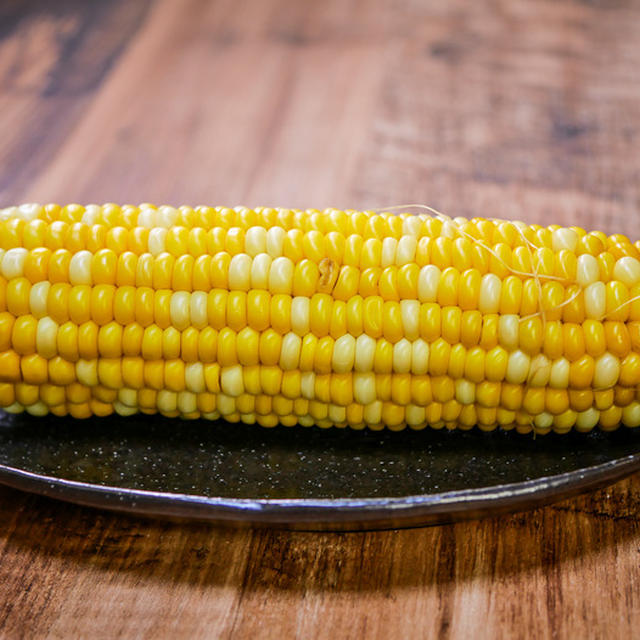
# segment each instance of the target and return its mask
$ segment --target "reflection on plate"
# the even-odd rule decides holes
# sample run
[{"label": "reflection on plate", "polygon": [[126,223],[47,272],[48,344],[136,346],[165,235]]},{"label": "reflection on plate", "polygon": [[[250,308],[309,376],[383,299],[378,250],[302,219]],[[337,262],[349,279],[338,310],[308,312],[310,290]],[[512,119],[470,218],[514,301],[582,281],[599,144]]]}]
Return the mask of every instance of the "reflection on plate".
[{"label": "reflection on plate", "polygon": [[292,427],[265,428],[224,422],[186,421],[145,416],[100,418],[81,421],[0,414],[0,482],[19,488],[86,505],[163,517],[199,519],[231,524],[264,525],[310,529],[358,529],[423,525],[528,508],[613,482],[640,468],[640,432],[622,428],[616,432],[537,437],[500,432],[407,431],[399,433]]}]

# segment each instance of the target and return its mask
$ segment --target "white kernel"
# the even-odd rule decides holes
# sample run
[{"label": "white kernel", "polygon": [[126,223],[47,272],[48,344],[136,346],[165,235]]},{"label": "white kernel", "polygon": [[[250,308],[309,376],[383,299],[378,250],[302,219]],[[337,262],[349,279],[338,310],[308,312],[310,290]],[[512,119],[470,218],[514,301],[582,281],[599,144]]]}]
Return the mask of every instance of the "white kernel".
[{"label": "white kernel", "polygon": [[393,368],[394,372],[403,374],[411,371],[412,344],[405,338],[403,338],[393,345]]},{"label": "white kernel", "polygon": [[376,383],[375,374],[371,372],[362,373],[356,372],[353,377],[354,391],[354,399],[358,404],[366,405],[376,400]]},{"label": "white kernel", "polygon": [[459,230],[456,224],[451,220],[444,220],[441,231],[439,236],[453,239],[459,235]]},{"label": "white kernel", "polygon": [[418,236],[422,227],[423,221],[419,216],[415,215],[407,216],[403,221],[403,229],[402,231],[403,235]]},{"label": "white kernel", "polygon": [[408,404],[405,409],[405,416],[407,424],[412,425],[419,425],[426,421],[426,412],[425,408],[412,404]]},{"label": "white kernel", "polygon": [[29,405],[25,407],[26,412],[34,416],[41,417],[46,415],[49,411],[48,407],[41,401],[39,401],[33,404]]},{"label": "white kernel", "polygon": [[194,362],[185,364],[185,385],[188,390],[194,393],[202,393],[206,391],[206,385],[204,373],[204,365],[200,362]]},{"label": "white kernel", "polygon": [[634,286],[640,282],[640,261],[630,256],[626,256],[617,260],[613,270],[613,277],[630,288]]},{"label": "white kernel", "polygon": [[197,399],[195,393],[190,391],[184,390],[177,393],[177,407],[181,414],[189,414],[193,413],[197,411]]},{"label": "white kernel", "polygon": [[415,339],[412,344],[411,363],[411,372],[415,375],[424,375],[428,373],[429,359],[429,344],[421,338]]},{"label": "white kernel", "polygon": [[549,386],[556,389],[566,389],[569,385],[570,363],[566,358],[562,357],[553,361],[551,368],[549,379]]},{"label": "white kernel", "polygon": [[37,219],[43,211],[43,207],[39,204],[35,203],[25,203],[17,207],[21,218],[26,221],[29,221]]},{"label": "white kernel", "polygon": [[301,375],[301,396],[308,400],[315,400],[315,380],[316,376],[315,372],[302,372]]},{"label": "white kernel", "polygon": [[93,256],[93,254],[87,250],[81,250],[72,255],[69,265],[69,280],[72,285],[92,285],[91,263]]},{"label": "white kernel", "polygon": [[488,314],[497,313],[499,309],[502,282],[498,276],[491,273],[487,273],[482,276],[479,297],[479,303],[478,307],[480,312],[484,314]]},{"label": "white kernel", "polygon": [[245,250],[247,254],[253,257],[261,253],[265,253],[267,249],[267,230],[263,227],[255,226],[248,229],[245,235]]},{"label": "white kernel", "polygon": [[222,417],[235,413],[236,409],[236,403],[235,398],[228,395],[224,393],[219,393],[216,398],[216,404],[217,410]]},{"label": "white kernel", "polygon": [[277,257],[271,264],[269,275],[269,289],[272,294],[290,294],[292,290],[294,270],[294,264],[288,257]]},{"label": "white kernel", "polygon": [[262,253],[253,258],[251,269],[251,287],[254,289],[268,290],[269,275],[273,258],[268,253]]},{"label": "white kernel", "polygon": [[89,387],[95,387],[99,382],[97,360],[91,360],[79,359],[76,363],[76,376],[79,383]]},{"label": "white kernel", "polygon": [[156,214],[156,225],[160,227],[169,228],[175,225],[178,215],[178,210],[173,207],[164,205],[159,207]]},{"label": "white kernel", "polygon": [[552,232],[552,250],[555,252],[565,249],[575,253],[578,241],[578,235],[574,230],[567,228],[560,228]]},{"label": "white kernel", "polygon": [[498,338],[501,346],[510,351],[516,349],[519,343],[519,331],[520,319],[518,315],[514,314],[504,314],[499,317],[498,328]]},{"label": "white kernel", "polygon": [[539,428],[550,428],[553,424],[553,415],[548,412],[543,412],[535,416],[534,421],[535,426]]},{"label": "white kernel", "polygon": [[170,314],[172,325],[180,331],[182,331],[191,325],[190,313],[190,293],[183,291],[176,291],[171,295],[170,306]]},{"label": "white kernel", "polygon": [[58,325],[50,316],[46,316],[39,319],[36,332],[36,343],[37,353],[45,359],[49,359],[57,355],[57,341]]},{"label": "white kernel", "polygon": [[17,402],[15,402],[10,405],[6,407],[3,407],[3,411],[7,413],[14,414],[18,414],[24,412],[24,406]]},{"label": "white kernel", "polygon": [[461,404],[466,405],[470,405],[475,402],[476,394],[476,385],[462,377],[455,382],[455,392],[456,400]]},{"label": "white kernel", "polygon": [[50,228],[53,234],[61,236],[65,233],[66,229],[66,225],[63,221],[56,220],[50,224]]},{"label": "white kernel", "polygon": [[294,370],[299,367],[302,342],[301,337],[292,331],[284,335],[282,339],[280,361],[279,360],[280,368],[286,371]]},{"label": "white kernel", "polygon": [[521,350],[517,349],[510,353],[507,366],[506,377],[507,382],[514,384],[523,384],[528,378],[530,366],[530,357]]},{"label": "white kernel", "polygon": [[332,366],[334,371],[338,373],[346,373],[351,371],[354,366],[356,350],[356,338],[349,334],[345,334],[336,340],[334,344],[332,358]]},{"label": "white kernel", "polygon": [[328,418],[331,422],[335,424],[339,424],[346,421],[346,409],[345,407],[333,404],[330,404],[328,408]]},{"label": "white kernel", "polygon": [[230,261],[228,273],[229,290],[248,291],[251,286],[251,278],[252,260],[249,255],[242,253],[233,256]]},{"label": "white kernel", "polygon": [[418,281],[418,297],[421,302],[436,302],[437,296],[438,286],[441,274],[440,269],[434,265],[425,265],[420,271]]},{"label": "white kernel", "polygon": [[382,242],[381,265],[382,268],[395,264],[398,242],[395,238],[391,237],[385,237]]},{"label": "white kernel", "polygon": [[[91,204],[87,204],[84,208],[83,213],[88,211],[92,215],[94,216],[97,224],[104,224],[104,221],[102,217],[103,211],[102,206],[93,203]],[[75,204],[73,206],[77,207],[81,205]]]},{"label": "white kernel", "polygon": [[578,431],[590,431],[598,424],[600,416],[600,412],[592,407],[584,411],[578,412],[575,426]]},{"label": "white kernel", "polygon": [[148,237],[148,247],[149,251],[152,255],[156,256],[166,251],[166,238],[168,231],[166,228],[159,227],[155,227],[150,229]]},{"label": "white kernel", "polygon": [[297,296],[292,299],[291,314],[291,320],[292,330],[297,334],[302,337],[308,333],[310,329],[310,302],[309,298],[302,296]]},{"label": "white kernel", "polygon": [[32,285],[30,290],[29,299],[31,314],[38,319],[48,315],[47,302],[48,294],[51,284],[49,281],[42,281]]},{"label": "white kernel", "polygon": [[194,327],[199,330],[208,326],[208,315],[207,311],[208,295],[203,291],[196,291],[190,294],[190,306],[191,322]]},{"label": "white kernel", "polygon": [[543,387],[548,384],[551,376],[552,364],[549,358],[543,354],[538,354],[531,360],[530,371],[528,381],[529,386],[534,387]]},{"label": "white kernel", "polygon": [[24,272],[24,264],[29,252],[27,249],[19,247],[17,248],[12,248],[7,250],[2,257],[1,266],[2,275],[8,280],[14,278],[21,277]]},{"label": "white kernel", "polygon": [[124,405],[128,407],[137,407],[138,402],[137,391],[133,389],[129,388],[123,388],[118,391],[118,401]]},{"label": "white kernel", "polygon": [[173,412],[177,410],[177,395],[175,392],[168,390],[165,389],[158,391],[156,398],[157,407],[159,411],[165,413],[169,413]]},{"label": "white kernel", "polygon": [[369,404],[365,405],[363,413],[364,421],[369,424],[379,424],[382,420],[382,403],[379,399]]},{"label": "white kernel", "polygon": [[300,426],[309,427],[314,426],[315,422],[312,416],[308,415],[303,415],[305,416],[299,416],[298,418],[298,422]]},{"label": "white kernel", "polygon": [[1,209],[0,210],[0,220],[5,221],[19,216],[19,210],[17,206],[11,206]]},{"label": "white kernel", "polygon": [[274,259],[282,256],[283,252],[284,241],[286,236],[286,232],[282,227],[275,226],[267,230],[266,252]]},{"label": "white kernel", "polygon": [[417,248],[417,240],[415,236],[411,235],[406,235],[401,237],[398,243],[396,257],[396,265],[400,267],[407,264],[414,262]]},{"label": "white kernel", "polygon": [[608,389],[613,387],[617,383],[620,372],[620,362],[618,358],[609,352],[607,352],[595,360],[595,368],[594,372],[593,385],[596,390]]},{"label": "white kernel", "polygon": [[355,370],[359,372],[368,372],[373,370],[374,360],[376,348],[376,340],[369,335],[362,333],[356,340],[356,347],[354,363]]},{"label": "white kernel", "polygon": [[[157,226],[156,223],[156,218],[157,210],[149,208],[144,208],[146,209],[142,209],[138,215],[137,224],[138,226],[147,228],[151,229]],[[88,224],[95,224],[95,222],[91,223],[85,223]],[[84,223],[84,216],[83,221]]]},{"label": "white kernel", "polygon": [[244,383],[242,369],[242,365],[234,365],[232,366],[222,368],[220,380],[221,387],[223,394],[233,397],[237,397],[244,393]]},{"label": "white kernel", "polygon": [[626,426],[631,427],[635,427],[640,426],[640,402],[635,401],[622,408],[622,421]]},{"label": "white kernel", "polygon": [[599,281],[588,285],[584,290],[585,315],[587,318],[598,319],[603,318],[606,312],[606,288],[604,283]]},{"label": "white kernel", "polygon": [[[101,219],[102,212],[100,207],[93,206],[89,206],[85,208],[80,221],[87,226],[92,226],[99,223]],[[138,223],[139,226],[145,226]]]},{"label": "white kernel", "polygon": [[600,271],[597,259],[593,256],[589,254],[583,254],[578,257],[577,261],[576,280],[579,285],[584,288],[596,282],[600,275]]},{"label": "white kernel", "polygon": [[419,326],[420,302],[417,300],[401,300],[400,303],[401,314],[404,334],[407,339],[411,341],[415,340],[420,336]]},{"label": "white kernel", "polygon": [[130,416],[136,414],[138,410],[136,406],[128,406],[123,403],[119,401],[115,401],[113,405],[115,412],[119,415],[125,417]]}]

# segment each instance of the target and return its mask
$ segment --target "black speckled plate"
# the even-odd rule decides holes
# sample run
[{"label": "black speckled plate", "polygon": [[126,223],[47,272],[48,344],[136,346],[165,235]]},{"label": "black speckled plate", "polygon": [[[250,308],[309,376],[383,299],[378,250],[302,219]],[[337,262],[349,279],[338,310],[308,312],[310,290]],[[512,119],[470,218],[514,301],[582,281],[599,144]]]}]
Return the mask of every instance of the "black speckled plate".
[{"label": "black speckled plate", "polygon": [[184,421],[142,416],[75,421],[0,414],[0,483],[81,504],[153,516],[209,520],[221,523],[312,529],[362,529],[414,526],[524,509],[606,485],[640,468],[640,432],[622,428],[614,433],[551,435],[536,438],[509,433],[423,431],[394,433],[296,427],[268,429],[238,424]]}]

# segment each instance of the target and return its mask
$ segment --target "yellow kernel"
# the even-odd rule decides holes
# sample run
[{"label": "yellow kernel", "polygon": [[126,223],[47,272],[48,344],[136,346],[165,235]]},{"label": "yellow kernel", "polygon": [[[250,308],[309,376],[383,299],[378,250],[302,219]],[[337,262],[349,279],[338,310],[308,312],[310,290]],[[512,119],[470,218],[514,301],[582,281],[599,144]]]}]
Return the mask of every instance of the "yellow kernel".
[{"label": "yellow kernel", "polygon": [[429,372],[432,376],[440,376],[445,375],[448,369],[451,349],[451,346],[446,341],[441,338],[439,338],[430,345]]},{"label": "yellow kernel", "polygon": [[48,361],[48,376],[51,383],[62,386],[70,384],[76,380],[75,369],[74,364],[65,360],[59,356],[55,356]]},{"label": "yellow kernel", "polygon": [[498,382],[505,379],[510,360],[508,352],[501,347],[497,346],[488,351],[485,360],[485,368],[487,380],[494,382]]},{"label": "yellow kernel", "polygon": [[[22,378],[27,384],[40,385],[45,384],[48,380],[48,361],[37,354],[32,354],[23,357],[20,362]],[[2,404],[0,401],[0,406],[7,406],[13,402],[12,400],[6,404]]]},{"label": "yellow kernel", "polygon": [[462,312],[459,306],[451,306],[442,308],[442,337],[451,344],[455,344],[460,341],[460,336]]}]

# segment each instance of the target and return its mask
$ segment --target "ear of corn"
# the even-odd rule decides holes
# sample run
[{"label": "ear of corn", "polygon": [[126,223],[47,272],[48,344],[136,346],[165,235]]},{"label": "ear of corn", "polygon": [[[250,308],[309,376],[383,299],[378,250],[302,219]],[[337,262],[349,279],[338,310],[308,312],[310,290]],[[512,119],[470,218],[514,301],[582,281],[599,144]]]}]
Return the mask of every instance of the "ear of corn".
[{"label": "ear of corn", "polygon": [[470,220],[423,214],[239,208],[127,206],[27,205],[0,210],[0,404],[6,411],[83,417],[140,412],[170,416],[215,418],[272,426],[278,423],[377,429],[501,427],[540,432],[640,426],[640,247],[621,235],[476,218]]}]

